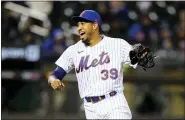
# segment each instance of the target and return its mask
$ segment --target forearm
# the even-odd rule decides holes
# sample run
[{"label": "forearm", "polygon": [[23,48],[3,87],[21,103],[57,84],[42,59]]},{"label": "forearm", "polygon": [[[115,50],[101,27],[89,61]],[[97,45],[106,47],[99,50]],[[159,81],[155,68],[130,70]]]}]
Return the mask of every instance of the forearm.
[{"label": "forearm", "polygon": [[50,77],[54,77],[60,80],[62,80],[67,73],[66,73],[64,69],[58,66],[51,74]]}]

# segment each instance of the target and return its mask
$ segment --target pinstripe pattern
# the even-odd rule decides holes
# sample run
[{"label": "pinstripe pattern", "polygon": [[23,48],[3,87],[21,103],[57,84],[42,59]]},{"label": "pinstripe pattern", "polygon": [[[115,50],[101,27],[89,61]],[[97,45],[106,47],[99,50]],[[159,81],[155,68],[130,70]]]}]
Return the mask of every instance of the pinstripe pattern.
[{"label": "pinstripe pattern", "polygon": [[118,93],[118,94],[112,97],[109,97],[99,102],[94,104],[90,103],[84,102],[84,105],[86,117],[88,119],[131,119],[132,117],[132,115],[127,102],[125,98],[123,93],[121,92]]},{"label": "pinstripe pattern", "polygon": [[[60,57],[56,62],[57,65],[61,67],[67,72],[74,68],[76,69],[76,74],[78,82],[79,92],[81,98],[92,96],[98,96],[107,94],[114,90],[117,91],[123,91],[124,87],[123,86],[123,71],[122,64],[128,64],[134,68],[137,67],[130,64],[129,52],[132,48],[132,46],[122,39],[104,36],[104,38],[96,45],[92,47],[87,47],[80,41],[74,45],[68,48]],[[108,118],[112,119],[119,118],[123,119],[124,118],[130,119],[131,115],[130,110],[123,94],[123,93],[110,98],[106,98],[106,99],[94,104],[90,103],[84,103],[85,111],[87,119],[101,119]],[[102,108],[99,106],[101,104]]]}]

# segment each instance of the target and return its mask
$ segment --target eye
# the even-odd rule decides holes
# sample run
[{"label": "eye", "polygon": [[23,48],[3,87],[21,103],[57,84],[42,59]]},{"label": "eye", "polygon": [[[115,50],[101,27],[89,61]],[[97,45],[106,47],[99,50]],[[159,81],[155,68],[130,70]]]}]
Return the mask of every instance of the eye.
[{"label": "eye", "polygon": [[77,26],[78,28],[81,24],[83,27],[84,23],[85,22],[80,22],[77,24]]}]

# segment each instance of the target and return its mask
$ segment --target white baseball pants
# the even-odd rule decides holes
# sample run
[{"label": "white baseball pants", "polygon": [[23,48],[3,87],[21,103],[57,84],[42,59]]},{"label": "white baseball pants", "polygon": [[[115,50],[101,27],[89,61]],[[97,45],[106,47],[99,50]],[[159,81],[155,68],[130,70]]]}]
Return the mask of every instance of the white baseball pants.
[{"label": "white baseball pants", "polygon": [[84,99],[84,104],[86,119],[131,119],[132,117],[132,115],[130,109],[123,93],[124,92],[116,92],[118,93],[114,96],[110,97],[110,96],[96,103],[88,102]]}]

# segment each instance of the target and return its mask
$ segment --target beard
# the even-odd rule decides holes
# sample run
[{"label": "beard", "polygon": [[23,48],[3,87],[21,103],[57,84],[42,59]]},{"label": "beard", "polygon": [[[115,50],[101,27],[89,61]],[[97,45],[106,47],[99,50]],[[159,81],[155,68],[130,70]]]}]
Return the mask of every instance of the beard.
[{"label": "beard", "polygon": [[88,39],[83,41],[82,41],[86,46],[90,46],[90,40]]}]

